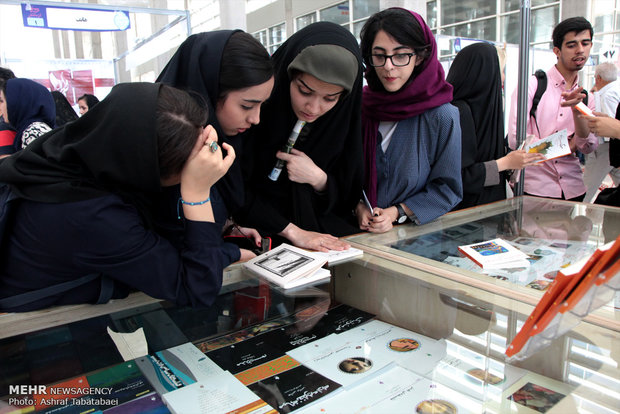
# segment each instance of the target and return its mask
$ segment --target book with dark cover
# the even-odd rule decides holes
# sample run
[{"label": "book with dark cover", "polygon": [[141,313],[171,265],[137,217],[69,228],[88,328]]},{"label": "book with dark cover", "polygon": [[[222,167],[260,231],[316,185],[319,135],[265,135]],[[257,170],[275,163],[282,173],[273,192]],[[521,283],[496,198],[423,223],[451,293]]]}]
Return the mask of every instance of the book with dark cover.
[{"label": "book with dark cover", "polygon": [[223,369],[229,371],[233,375],[246,370],[283,356],[284,352],[278,346],[263,338],[266,335],[261,335],[241,342],[217,349],[206,353],[209,358]]},{"label": "book with dark cover", "polygon": [[310,404],[339,389],[341,385],[313,371],[302,365],[259,381],[248,386],[252,391],[268,404],[280,413],[288,413]]}]

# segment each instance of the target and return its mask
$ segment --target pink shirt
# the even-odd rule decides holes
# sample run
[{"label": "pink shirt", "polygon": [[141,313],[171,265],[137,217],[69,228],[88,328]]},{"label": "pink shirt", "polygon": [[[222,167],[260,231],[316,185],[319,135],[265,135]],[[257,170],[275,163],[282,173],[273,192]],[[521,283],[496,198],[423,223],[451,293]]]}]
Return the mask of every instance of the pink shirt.
[{"label": "pink shirt", "polygon": [[[586,187],[583,181],[583,173],[577,156],[573,154],[547,161],[538,165],[525,167],[524,192],[534,195],[557,198],[562,198],[562,192],[567,200],[586,193]],[[537,86],[537,80],[533,75],[528,83],[528,103],[527,110],[528,116],[526,133],[542,138],[566,128],[570,140],[575,129],[572,109],[568,107],[561,107],[562,98],[561,94],[566,90],[566,81],[554,65],[547,73],[547,88],[540,101],[536,113],[537,121],[540,132],[540,136],[535,123],[529,115],[532,102]],[[508,134],[510,148],[515,149],[516,142],[517,88],[512,94],[512,103],[509,117]],[[571,139],[576,141],[576,146],[582,153],[587,154],[595,150],[598,145],[597,137],[592,133],[584,138],[575,136]],[[595,105],[593,97],[589,95],[588,106],[594,110]],[[577,78],[572,88],[579,84]]]}]

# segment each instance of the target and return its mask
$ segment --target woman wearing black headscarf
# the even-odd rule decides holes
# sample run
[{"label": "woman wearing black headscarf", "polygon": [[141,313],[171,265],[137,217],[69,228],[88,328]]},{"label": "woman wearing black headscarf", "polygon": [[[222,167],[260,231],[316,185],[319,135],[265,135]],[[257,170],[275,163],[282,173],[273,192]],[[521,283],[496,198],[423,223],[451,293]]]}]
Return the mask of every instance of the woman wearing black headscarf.
[{"label": "woman wearing black headscarf", "polygon": [[4,116],[4,121],[11,125],[16,131],[12,150],[2,151],[2,155],[16,152],[24,148],[34,140],[48,132],[56,126],[56,110],[54,100],[51,94],[43,85],[26,78],[14,78],[0,83],[0,114]]},{"label": "woman wearing black headscarf", "polygon": [[[224,260],[221,251],[221,239],[209,201],[210,189],[232,164],[234,152],[228,144],[222,144],[230,153],[224,159],[216,141],[217,137],[212,127],[203,128],[207,118],[206,109],[188,94],[165,85],[148,83],[117,84],[105,99],[79,119],[36,140],[25,149],[0,162],[0,183],[7,183],[19,198],[0,252],[0,309],[22,311],[55,305],[82,303],[105,303],[108,299],[123,297],[132,289],[141,290],[153,297],[172,301],[180,305],[207,306],[213,302],[221,286]],[[153,200],[161,196],[163,187],[180,184],[182,198],[178,200],[179,218],[185,217],[185,244],[178,248],[154,230]],[[52,294],[46,288],[76,281],[84,282]],[[42,288],[47,293],[41,297],[35,297]]]},{"label": "woman wearing black headscarf", "polygon": [[[243,146],[248,137],[248,129],[259,123],[261,106],[271,93],[273,86],[273,65],[270,57],[264,46],[249,34],[240,30],[220,30],[192,35],[182,43],[156,81],[200,94],[209,107],[209,123],[216,129],[220,142],[230,143],[240,159],[243,152]],[[244,190],[240,162],[236,161],[229,171],[216,185],[216,190],[213,194],[213,207],[217,222],[224,226],[227,219],[235,216],[244,202]],[[236,247],[228,245],[226,249],[231,262],[250,257],[241,255]],[[244,235],[250,236],[259,244],[260,236],[252,229],[242,229]]]},{"label": "woman wearing black headscarf", "polygon": [[519,169],[545,158],[539,154],[529,154],[522,150],[513,151],[506,155],[504,143],[504,132],[501,71],[497,50],[492,44],[482,42],[470,45],[462,49],[455,58],[449,70],[446,80],[454,86],[452,104],[459,109],[462,134],[462,164],[463,200],[453,209],[456,210],[500,200],[506,198],[507,170]]},{"label": "woman wearing black headscarf", "polygon": [[[362,187],[361,102],[362,73],[361,58],[357,42],[353,35],[341,26],[327,22],[318,22],[301,29],[281,45],[272,56],[276,72],[276,84],[271,97],[264,105],[262,121],[255,129],[251,143],[252,149],[245,151],[242,165],[248,178],[250,191],[247,196],[245,223],[270,236],[281,236],[299,247],[323,251],[348,248],[347,244],[335,237],[359,232],[351,213],[359,201]],[[305,123],[290,153],[281,152],[298,120]],[[278,160],[286,161],[278,177],[271,174]]]}]

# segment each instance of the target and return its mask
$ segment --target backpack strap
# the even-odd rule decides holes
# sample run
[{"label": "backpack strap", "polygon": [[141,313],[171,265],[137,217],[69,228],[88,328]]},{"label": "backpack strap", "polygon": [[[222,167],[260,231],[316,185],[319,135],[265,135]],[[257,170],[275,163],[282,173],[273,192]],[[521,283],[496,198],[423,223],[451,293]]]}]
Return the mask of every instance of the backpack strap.
[{"label": "backpack strap", "polygon": [[536,114],[537,108],[542,96],[546,90],[547,86],[547,79],[546,74],[543,70],[539,69],[534,74],[537,80],[537,88],[532,101],[532,105],[530,111],[530,117],[536,118]]},{"label": "backpack strap", "polygon": [[[0,299],[0,309],[10,309],[28,304],[42,299],[62,293],[90,282],[102,276],[100,273],[93,273],[73,280],[35,290],[12,296]],[[99,298],[97,303],[106,303],[102,301],[104,300],[107,302],[106,298],[101,296],[107,296],[111,297],[111,292],[109,288],[109,281],[105,283],[102,279],[102,293]],[[104,280],[109,278],[103,277]]]}]

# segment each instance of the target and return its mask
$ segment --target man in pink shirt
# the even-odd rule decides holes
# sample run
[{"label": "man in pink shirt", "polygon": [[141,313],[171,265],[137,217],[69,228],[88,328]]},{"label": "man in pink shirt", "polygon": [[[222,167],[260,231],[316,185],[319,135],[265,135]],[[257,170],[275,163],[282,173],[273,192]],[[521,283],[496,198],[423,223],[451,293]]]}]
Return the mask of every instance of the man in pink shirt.
[{"label": "man in pink shirt", "polygon": [[[544,138],[556,132],[566,129],[572,154],[547,161],[534,166],[528,166],[524,173],[524,194],[576,201],[582,201],[587,190],[583,180],[583,174],[576,151],[587,154],[595,150],[598,145],[598,139],[590,131],[586,120],[580,117],[575,107],[586,96],[579,85],[578,73],[587,62],[592,45],[593,27],[584,17],[573,17],[560,22],[553,30],[553,50],[557,57],[557,63],[547,71],[547,87],[539,103],[536,113],[536,119],[532,118],[528,119],[526,133],[534,135],[538,139]],[[514,149],[516,145],[517,90],[513,94],[508,130],[509,146]],[[528,103],[527,112],[529,113],[537,86],[537,79],[532,76],[528,88]],[[594,99],[588,99],[588,106],[594,110]]]}]

